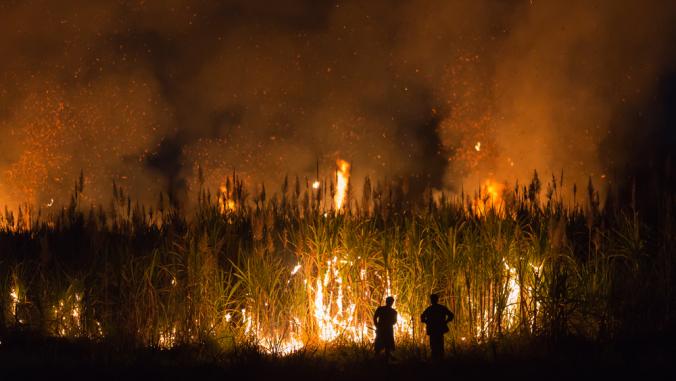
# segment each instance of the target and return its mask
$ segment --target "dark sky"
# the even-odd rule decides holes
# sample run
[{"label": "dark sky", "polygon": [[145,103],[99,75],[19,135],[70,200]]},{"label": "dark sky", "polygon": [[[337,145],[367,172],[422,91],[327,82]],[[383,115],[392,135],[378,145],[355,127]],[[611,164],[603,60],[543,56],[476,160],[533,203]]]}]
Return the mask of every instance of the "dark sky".
[{"label": "dark sky", "polygon": [[202,166],[208,187],[216,188],[235,168],[250,183],[278,184],[285,173],[312,176],[318,161],[323,176],[330,176],[339,157],[352,163],[355,186],[366,174],[376,178],[411,176],[440,190],[457,191],[463,184],[471,189],[486,179],[505,181],[529,178],[534,168],[546,175],[563,170],[571,181],[624,182],[633,175],[649,173],[662,165],[674,145],[675,7],[674,2],[614,1],[330,1],[308,0],[270,1],[106,1],[74,0],[66,1],[3,1],[0,5],[0,147],[0,203],[14,203],[24,199],[39,203],[67,201],[68,193],[82,168],[87,180],[85,196],[93,203],[108,199],[113,180],[144,201],[170,188],[194,195],[197,167]]}]

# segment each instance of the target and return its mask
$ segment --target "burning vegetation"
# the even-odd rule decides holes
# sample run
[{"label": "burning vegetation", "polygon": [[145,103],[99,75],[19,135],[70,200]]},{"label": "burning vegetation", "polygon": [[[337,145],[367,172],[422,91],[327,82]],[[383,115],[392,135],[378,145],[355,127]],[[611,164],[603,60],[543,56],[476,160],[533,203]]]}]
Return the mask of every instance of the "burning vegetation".
[{"label": "burning vegetation", "polygon": [[[47,336],[88,339],[163,349],[206,341],[228,349],[250,344],[268,353],[287,354],[303,349],[373,342],[372,312],[388,296],[395,296],[399,319],[395,327],[396,340],[417,347],[426,336],[418,318],[430,293],[437,293],[456,315],[446,342],[457,347],[506,339],[577,336],[596,340],[675,325],[675,297],[673,138],[676,3],[615,0],[592,2],[497,1],[311,1],[274,2],[249,0],[211,1],[168,0],[169,5],[143,1],[78,2],[0,2],[0,160],[0,206],[8,205],[0,213],[0,340],[11,331],[31,330]],[[635,202],[637,189],[651,195],[643,208]],[[537,173],[562,173],[543,182]]]},{"label": "burning vegetation", "polygon": [[[117,186],[109,210],[81,205],[82,186],[76,186],[70,205],[58,211],[41,209],[16,219],[10,211],[1,218],[0,247],[2,253],[0,330],[31,329],[47,335],[128,342],[134,345],[167,348],[182,344],[211,341],[228,349],[251,342],[268,353],[285,354],[307,347],[327,347],[348,343],[369,344],[373,341],[372,313],[386,296],[393,295],[400,314],[395,329],[396,340],[419,346],[425,335],[418,319],[429,293],[436,292],[457,315],[446,340],[453,345],[468,345],[511,336],[523,337],[577,335],[594,339],[633,331],[638,324],[666,325],[673,305],[671,275],[655,270],[673,268],[673,232],[649,230],[634,209],[601,208],[592,185],[584,202],[564,205],[554,181],[546,195],[541,195],[537,177],[526,188],[510,190],[488,181],[474,197],[438,197],[405,204],[395,198],[406,193],[395,186],[366,185],[360,201],[350,196],[348,162],[338,160],[335,192],[326,204],[320,195],[325,182],[284,183],[278,192],[249,194],[236,174],[229,176],[214,198],[206,188],[200,191],[198,207],[188,216],[161,200],[153,207],[133,203]],[[637,315],[648,304],[652,310]]]}]

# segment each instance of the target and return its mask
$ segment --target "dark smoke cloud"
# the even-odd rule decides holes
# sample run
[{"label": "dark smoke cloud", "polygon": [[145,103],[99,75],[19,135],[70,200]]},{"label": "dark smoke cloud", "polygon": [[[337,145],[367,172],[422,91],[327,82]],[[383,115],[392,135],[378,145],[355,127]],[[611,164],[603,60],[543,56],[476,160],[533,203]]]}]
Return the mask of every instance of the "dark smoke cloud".
[{"label": "dark smoke cloud", "polygon": [[600,181],[608,170],[626,174],[633,154],[623,149],[636,129],[647,129],[660,136],[666,116],[640,120],[621,113],[648,107],[660,93],[666,73],[673,68],[674,6],[666,2],[600,1],[569,2],[521,1],[319,1],[315,0],[263,1],[5,1],[0,4],[0,109],[0,202],[13,203],[27,197],[36,203],[63,202],[82,168],[87,178],[85,195],[92,203],[107,200],[113,180],[143,200],[153,201],[161,190],[182,201],[197,188],[197,166],[203,169],[207,186],[214,189],[235,169],[251,183],[277,184],[286,173],[313,177],[318,162],[323,176],[332,174],[337,157],[353,162],[355,184],[366,174],[376,178],[412,176],[420,191],[425,186],[457,191],[463,183],[472,188],[487,178],[510,181],[529,178],[534,167],[544,173],[566,171],[568,179],[584,183],[589,175]]}]

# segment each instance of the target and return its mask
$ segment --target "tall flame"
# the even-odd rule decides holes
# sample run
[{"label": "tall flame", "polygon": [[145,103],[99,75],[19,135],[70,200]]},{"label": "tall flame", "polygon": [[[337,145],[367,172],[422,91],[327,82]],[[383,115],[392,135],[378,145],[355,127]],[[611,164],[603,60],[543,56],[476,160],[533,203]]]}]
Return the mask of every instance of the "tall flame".
[{"label": "tall flame", "polygon": [[336,193],[334,197],[334,202],[335,210],[338,211],[342,209],[346,198],[349,180],[350,172],[350,165],[346,160],[338,159],[337,162],[338,169],[337,170],[337,186]]}]

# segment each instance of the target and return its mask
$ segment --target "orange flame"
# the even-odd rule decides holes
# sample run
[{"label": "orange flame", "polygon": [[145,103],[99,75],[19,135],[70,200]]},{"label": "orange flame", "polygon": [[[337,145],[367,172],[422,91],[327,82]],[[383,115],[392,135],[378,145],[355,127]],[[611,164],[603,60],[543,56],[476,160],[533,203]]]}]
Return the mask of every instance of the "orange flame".
[{"label": "orange flame", "polygon": [[476,196],[472,203],[473,210],[478,215],[485,215],[488,210],[493,209],[499,213],[504,212],[504,201],[502,196],[505,188],[504,184],[489,179],[488,178],[480,188],[479,195]]},{"label": "orange flame", "polygon": [[350,172],[350,163],[344,160],[340,159],[337,162],[338,169],[337,170],[337,186],[336,193],[334,197],[334,202],[335,210],[338,211],[342,209],[346,198],[349,180]]},{"label": "orange flame", "polygon": [[228,211],[232,212],[236,211],[236,205],[234,200],[228,196],[229,192],[225,185],[220,185],[220,192],[218,198],[219,212],[224,215]]}]

